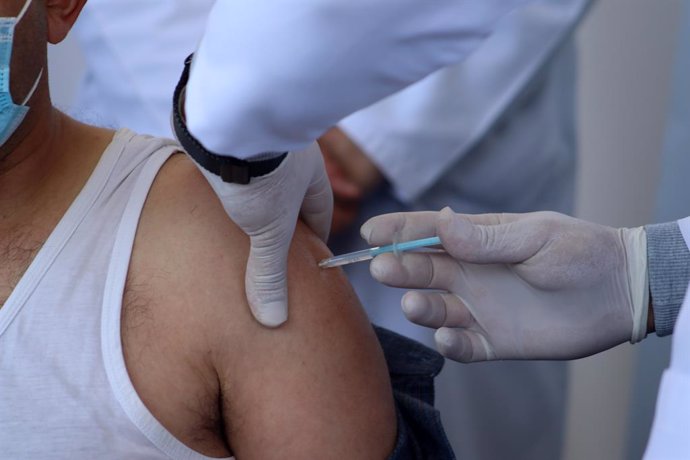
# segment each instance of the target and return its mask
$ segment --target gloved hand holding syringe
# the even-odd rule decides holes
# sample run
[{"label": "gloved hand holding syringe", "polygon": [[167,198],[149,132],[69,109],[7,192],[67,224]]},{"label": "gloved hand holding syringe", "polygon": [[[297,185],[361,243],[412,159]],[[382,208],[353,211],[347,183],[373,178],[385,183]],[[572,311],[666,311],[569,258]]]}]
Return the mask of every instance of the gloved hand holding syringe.
[{"label": "gloved hand holding syringe", "polygon": [[441,242],[439,237],[432,237],[417,240],[390,244],[390,245],[375,247],[342,255],[332,257],[319,262],[319,268],[332,268],[370,260],[379,255],[387,253],[393,253],[397,255],[404,252],[426,248],[431,248],[435,246],[440,246]]},{"label": "gloved hand holding syringe", "polygon": [[374,279],[389,286],[411,290],[402,297],[401,305],[405,316],[413,323],[434,329],[438,349],[446,357],[462,362],[515,359],[577,359],[605,350],[626,341],[640,342],[652,328],[647,260],[647,240],[645,228],[619,229],[602,226],[555,213],[464,215],[446,209],[441,212],[398,213],[375,217],[363,225],[360,233],[371,246],[383,246],[400,241],[439,236],[444,251],[424,255],[407,252],[400,257],[384,254],[376,257],[369,267]]}]

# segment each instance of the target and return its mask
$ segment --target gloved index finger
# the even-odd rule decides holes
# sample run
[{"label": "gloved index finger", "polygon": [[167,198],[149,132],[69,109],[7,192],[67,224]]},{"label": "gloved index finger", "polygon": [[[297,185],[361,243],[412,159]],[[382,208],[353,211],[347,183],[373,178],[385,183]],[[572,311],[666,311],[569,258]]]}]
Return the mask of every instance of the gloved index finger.
[{"label": "gloved index finger", "polygon": [[366,240],[369,245],[378,246],[430,237],[437,236],[437,224],[439,216],[439,212],[411,212],[409,213],[396,213],[378,216],[371,219],[362,226],[360,232],[362,237]]}]

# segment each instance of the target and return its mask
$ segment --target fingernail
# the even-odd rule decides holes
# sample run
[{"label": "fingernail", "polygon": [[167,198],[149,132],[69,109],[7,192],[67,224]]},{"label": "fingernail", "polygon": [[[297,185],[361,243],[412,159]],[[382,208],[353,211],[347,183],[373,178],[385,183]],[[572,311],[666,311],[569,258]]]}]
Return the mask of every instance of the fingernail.
[{"label": "fingernail", "polygon": [[414,316],[417,311],[415,300],[413,297],[414,295],[412,291],[405,294],[401,300],[401,307],[406,317],[409,319]]},{"label": "fingernail", "polygon": [[466,221],[465,221],[449,208],[444,208],[441,212],[439,219],[439,224],[438,233],[442,240],[446,238],[455,236],[456,237],[462,235],[466,230]]},{"label": "fingernail", "polygon": [[454,340],[454,335],[450,329],[445,327],[437,330],[435,337],[437,344],[446,347],[452,347]]},{"label": "fingernail", "polygon": [[371,234],[373,230],[372,226],[369,221],[365,222],[360,229],[360,235],[368,244],[370,241]]},{"label": "fingernail", "polygon": [[451,223],[455,220],[456,216],[452,209],[448,207],[446,207],[440,212],[439,221],[442,223],[446,223],[450,224]]},{"label": "fingernail", "polygon": [[257,321],[266,327],[271,328],[277,328],[286,322],[288,318],[288,314],[287,310],[283,304],[279,302],[272,303],[269,303],[256,311],[255,314]]},{"label": "fingernail", "polygon": [[437,330],[435,334],[435,339],[438,351],[443,355],[447,357],[451,354],[456,355],[462,355],[463,350],[459,349],[462,347],[462,341],[456,341],[455,332],[449,328],[444,327]]},{"label": "fingernail", "polygon": [[370,273],[376,281],[386,284],[394,283],[396,279],[395,273],[398,271],[399,264],[398,260],[390,254],[384,254],[373,259],[370,265]]},{"label": "fingernail", "polygon": [[411,294],[412,296],[412,291],[408,291],[408,292],[404,294],[401,300],[401,306],[404,311],[406,311],[410,309],[412,301],[410,299]]},{"label": "fingernail", "polygon": [[370,264],[370,273],[375,280],[382,282],[382,276],[385,271],[382,266],[381,257],[375,257]]},{"label": "fingernail", "polygon": [[455,215],[449,208],[445,208],[441,211],[438,222],[439,228],[437,229],[439,236],[441,236],[449,231],[452,231],[456,225],[455,220]]},{"label": "fingernail", "polygon": [[401,301],[401,307],[407,319],[415,323],[417,323],[425,317],[426,311],[423,304],[421,302],[419,293],[412,291],[408,291],[403,297]]}]

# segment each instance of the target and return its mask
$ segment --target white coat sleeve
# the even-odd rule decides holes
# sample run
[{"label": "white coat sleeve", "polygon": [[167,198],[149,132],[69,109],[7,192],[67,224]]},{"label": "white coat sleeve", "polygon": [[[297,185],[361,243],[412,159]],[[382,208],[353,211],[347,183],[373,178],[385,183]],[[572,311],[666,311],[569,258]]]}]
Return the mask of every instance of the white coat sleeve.
[{"label": "white coat sleeve", "polygon": [[243,158],[266,152],[301,150],[344,117],[408,86],[440,68],[460,61],[488,37],[498,20],[529,0],[436,0],[422,2],[415,0],[270,0],[246,2],[218,0],[210,15],[206,31],[194,60],[185,105],[188,128],[209,150]]}]

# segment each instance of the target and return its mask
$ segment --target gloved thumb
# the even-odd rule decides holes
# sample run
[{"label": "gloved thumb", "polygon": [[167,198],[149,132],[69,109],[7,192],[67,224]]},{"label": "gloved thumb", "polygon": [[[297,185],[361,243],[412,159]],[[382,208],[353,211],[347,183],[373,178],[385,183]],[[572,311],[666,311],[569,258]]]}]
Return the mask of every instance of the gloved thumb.
[{"label": "gloved thumb", "polygon": [[[507,264],[523,262],[536,254],[543,245],[543,241],[539,236],[542,232],[527,231],[531,223],[527,220],[520,219],[517,215],[501,215],[497,214],[472,217],[454,213],[449,207],[440,212],[437,228],[437,232],[446,251],[457,260],[472,263],[481,264],[498,263]],[[481,223],[473,222],[473,218],[480,222],[492,222],[488,225]]]},{"label": "gloved thumb", "polygon": [[287,242],[282,238],[277,241],[264,234],[257,235],[250,238],[251,245],[245,278],[245,283],[248,302],[252,313],[258,322],[267,327],[278,327],[287,321],[288,317],[287,266],[289,242],[295,229],[287,237]]}]

